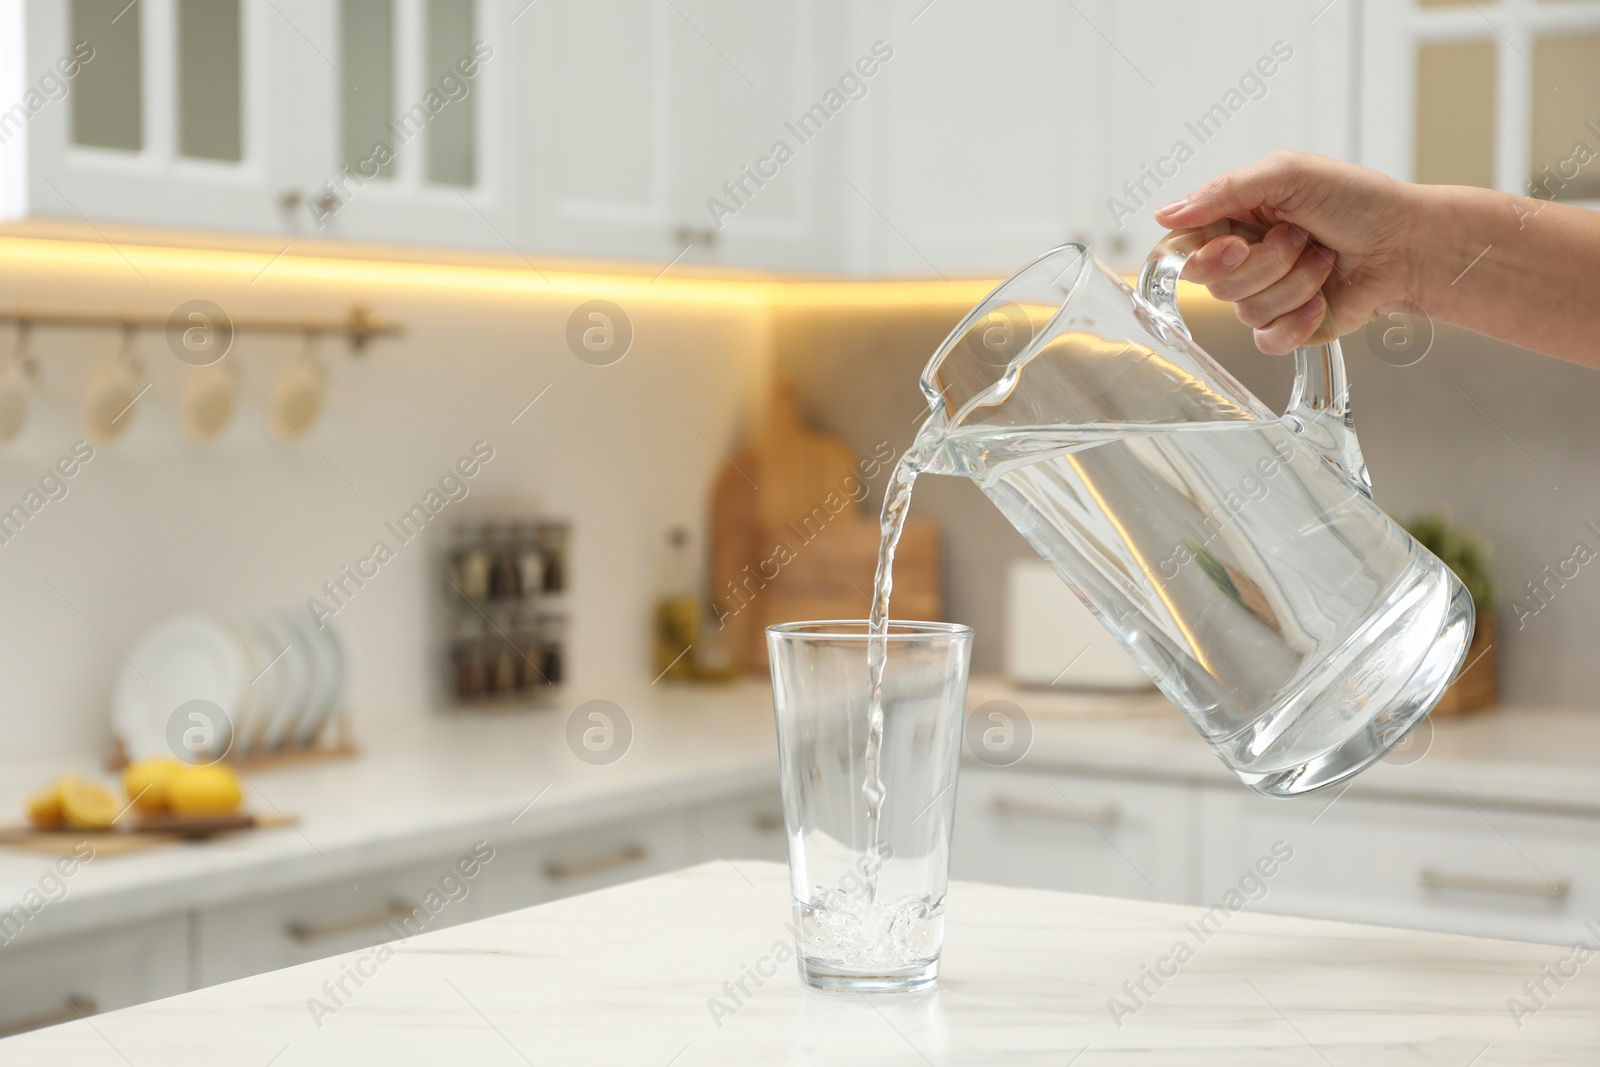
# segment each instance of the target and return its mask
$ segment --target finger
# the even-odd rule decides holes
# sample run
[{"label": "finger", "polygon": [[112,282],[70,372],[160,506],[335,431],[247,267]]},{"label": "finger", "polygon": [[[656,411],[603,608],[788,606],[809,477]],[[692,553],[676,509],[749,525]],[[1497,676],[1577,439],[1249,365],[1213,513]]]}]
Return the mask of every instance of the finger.
[{"label": "finger", "polygon": [[1317,294],[1331,272],[1332,264],[1314,245],[1303,250],[1290,270],[1280,279],[1254,295],[1235,302],[1236,313],[1241,322],[1254,328],[1262,328],[1282,316],[1302,306]]},{"label": "finger", "polygon": [[1237,236],[1224,236],[1209,241],[1184,264],[1182,274],[1184,280],[1204,285],[1213,285],[1227,278],[1251,255],[1251,246],[1245,238]]},{"label": "finger", "polygon": [[1229,216],[1242,216],[1264,209],[1275,218],[1277,204],[1289,199],[1302,168],[1301,158],[1290,152],[1279,152],[1249,166],[1224,174],[1205,183],[1184,199],[1162,207],[1155,212],[1155,221],[1169,228],[1191,228],[1205,225]]},{"label": "finger", "polygon": [[1327,312],[1325,299],[1318,293],[1304,304],[1264,326],[1253,330],[1253,336],[1258,349],[1267,355],[1286,355],[1309,342]]},{"label": "finger", "polygon": [[1261,293],[1286,276],[1296,264],[1309,239],[1305,231],[1284,222],[1270,230],[1262,241],[1249,247],[1247,256],[1228,273],[1208,285],[1212,295],[1221,300],[1235,302]]}]

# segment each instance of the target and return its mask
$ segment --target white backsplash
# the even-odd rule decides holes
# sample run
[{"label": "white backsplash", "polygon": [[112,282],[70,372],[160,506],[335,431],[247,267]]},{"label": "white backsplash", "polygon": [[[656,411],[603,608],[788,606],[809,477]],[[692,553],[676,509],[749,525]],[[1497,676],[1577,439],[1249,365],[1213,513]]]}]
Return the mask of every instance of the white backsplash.
[{"label": "white backsplash", "polygon": [[[15,757],[108,743],[108,695],[122,656],[153,622],[180,610],[304,603],[382,539],[395,553],[337,615],[352,646],[354,672],[349,704],[359,736],[391,717],[421,714],[437,691],[434,633],[425,614],[437,577],[432,536],[402,544],[388,529],[476,446],[494,454],[466,484],[468,498],[526,496],[573,523],[570,676],[575,683],[646,675],[655,544],[671,524],[702,530],[707,489],[769,379],[767,319],[758,304],[613,296],[600,281],[588,295],[562,286],[551,296],[450,290],[417,283],[339,284],[276,276],[150,270],[148,284],[124,264],[24,267],[0,257],[0,305],[165,312],[194,296],[212,299],[236,315],[341,315],[357,300],[406,326],[402,339],[377,341],[358,359],[331,338],[321,348],[332,374],[330,408],[307,442],[282,443],[267,430],[265,401],[247,386],[233,422],[212,445],[190,445],[179,436],[173,412],[186,369],[156,333],[141,335],[137,354],[157,384],[138,404],[124,439],[98,448],[55,495],[0,550],[0,659],[7,748]],[[75,412],[89,368],[116,349],[116,333],[39,329],[33,341],[45,392],[20,439],[0,449],[0,508],[19,502],[81,437]],[[637,331],[627,358],[608,368],[581,363],[566,346],[567,316],[591,295],[623,302]],[[262,390],[302,342],[241,334],[232,356]],[[432,522],[449,525],[462,505],[451,503]],[[550,390],[513,425],[512,420],[547,385]],[[13,338],[0,331],[0,354],[9,354]]]}]

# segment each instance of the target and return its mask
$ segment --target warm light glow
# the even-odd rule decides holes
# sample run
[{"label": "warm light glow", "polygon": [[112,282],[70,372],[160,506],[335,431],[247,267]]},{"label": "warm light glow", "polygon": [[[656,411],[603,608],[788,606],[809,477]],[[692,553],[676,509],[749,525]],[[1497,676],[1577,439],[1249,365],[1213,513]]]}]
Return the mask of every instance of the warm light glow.
[{"label": "warm light glow", "polygon": [[[201,275],[249,283],[257,279],[361,288],[366,296],[376,287],[532,298],[547,296],[685,302],[758,308],[831,307],[949,307],[963,310],[979,303],[1000,279],[807,279],[767,275],[698,277],[688,268],[655,276],[618,269],[445,263],[296,254],[292,249],[273,262],[271,253],[126,242],[116,244],[79,240],[0,236],[0,266],[21,272],[40,267],[126,271],[130,263],[145,276]],[[1205,291],[1181,282],[1188,297]]]},{"label": "warm light glow", "polygon": [[[690,301],[761,307],[770,301],[766,290],[771,282],[660,276],[541,270],[534,267],[507,267],[295,255],[292,250],[272,264],[264,279],[340,286],[406,288],[469,293],[477,295],[610,297],[634,300]],[[129,263],[146,275],[200,274],[248,283],[262,274],[272,255],[255,252],[132,244],[113,245],[88,242],[0,237],[0,265],[22,269],[41,266],[126,270]]]}]

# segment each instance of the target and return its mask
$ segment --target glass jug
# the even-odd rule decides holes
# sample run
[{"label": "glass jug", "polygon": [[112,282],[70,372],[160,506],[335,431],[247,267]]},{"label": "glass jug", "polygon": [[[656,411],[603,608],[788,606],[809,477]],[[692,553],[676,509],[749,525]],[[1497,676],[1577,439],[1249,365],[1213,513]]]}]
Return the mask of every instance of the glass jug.
[{"label": "glass jug", "polygon": [[1243,782],[1266,796],[1295,796],[1339,782],[1378,760],[1433,708],[1462,663],[1474,624],[1471,598],[1455,575],[1370,500],[1370,481],[1351,425],[1342,357],[1337,341],[1296,351],[1296,381],[1286,413],[1279,418],[1192,341],[1176,306],[1177,279],[1186,259],[1219,229],[1172,234],[1150,255],[1135,291],[1078,244],[1052,250],[999,286],[955,328],[927,365],[920,384],[933,410],[912,449],[921,472],[970,476],[1119,641]]}]

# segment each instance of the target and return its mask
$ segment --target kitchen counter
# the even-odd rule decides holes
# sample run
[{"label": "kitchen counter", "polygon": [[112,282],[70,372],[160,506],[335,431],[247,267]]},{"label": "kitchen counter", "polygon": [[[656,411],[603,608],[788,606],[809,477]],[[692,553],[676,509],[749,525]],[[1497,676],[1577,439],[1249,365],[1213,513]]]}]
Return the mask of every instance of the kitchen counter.
[{"label": "kitchen counter", "polygon": [[[207,843],[171,845],[87,862],[70,877],[65,895],[38,911],[18,945],[108,924],[120,924],[337,880],[359,884],[363,874],[462,851],[481,838],[499,846],[603,824],[777,788],[776,747],[768,686],[751,681],[721,688],[625,687],[573,696],[565,709],[420,717],[405,724],[362,729],[359,757],[245,773],[247,809],[295,817],[297,826],[235,834]],[[582,699],[608,699],[625,711],[633,732],[624,756],[607,765],[588,764],[575,755],[567,736],[569,712]],[[23,798],[64,772],[107,778],[94,753],[72,759],[33,761],[0,768],[0,812],[21,814]],[[0,899],[7,907],[36,886],[53,861],[43,854],[0,848]]]},{"label": "kitchen counter", "polygon": [[[1600,984],[1571,980],[1518,1020],[1507,1003],[1571,950],[1238,912],[1202,942],[1190,928],[1201,913],[1195,908],[960,883],[951,885],[943,975],[938,992],[866,999],[813,992],[773,953],[790,945],[786,872],[777,864],[718,862],[411,938],[378,963],[370,950],[289,968],[0,1042],[0,1058],[12,1065],[80,1063],[332,1064],[562,1063],[670,1065],[717,1064],[1162,1064],[1208,1065],[1289,1064],[1577,1064],[1600,1058]],[[1169,972],[1146,995],[1128,992],[1149,966]],[[1172,963],[1179,942],[1191,945],[1192,957]]]},{"label": "kitchen counter", "polygon": [[[360,757],[246,774],[248,807],[296,816],[298,827],[237,835],[205,844],[171,846],[95,861],[77,870],[63,899],[53,901],[33,919],[26,941],[290,890],[336,878],[359,882],[362,874],[461,850],[477,839],[506,844],[687,807],[776,788],[777,772],[769,686],[756,679],[725,687],[619,686],[570,697],[566,708],[526,713],[431,716],[362,732]],[[1438,725],[1429,739],[1402,757],[1416,762],[1379,764],[1359,777],[1350,794],[1595,815],[1600,807],[1600,712],[1515,707]],[[969,706],[1008,698],[1030,714],[1035,736],[1017,771],[1078,773],[1242,787],[1160,696],[1061,695],[1011,689],[988,679],[974,679]],[[586,698],[611,699],[628,713],[634,733],[626,755],[610,765],[591,765],[575,757],[566,740],[569,709]],[[105,777],[93,753],[73,758],[0,766],[0,811],[18,812],[25,796],[65,771]],[[42,855],[0,848],[0,903],[17,901],[36,884],[51,861]]]}]

